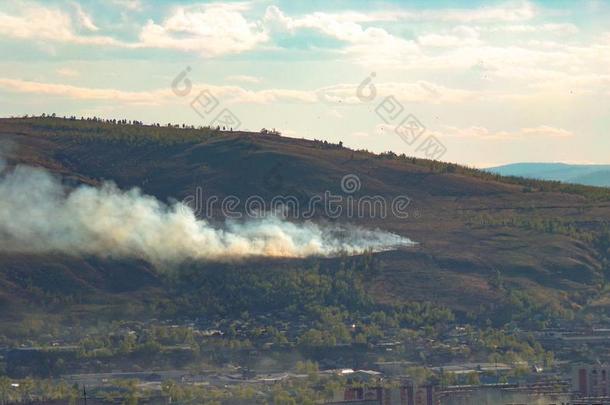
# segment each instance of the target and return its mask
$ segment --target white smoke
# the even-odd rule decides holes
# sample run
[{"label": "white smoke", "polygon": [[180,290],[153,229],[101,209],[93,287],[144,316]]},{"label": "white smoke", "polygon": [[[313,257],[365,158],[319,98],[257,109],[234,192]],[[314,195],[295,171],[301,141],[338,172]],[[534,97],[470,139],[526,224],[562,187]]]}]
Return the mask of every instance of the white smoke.
[{"label": "white smoke", "polygon": [[197,219],[192,210],[183,204],[166,205],[155,198],[141,193],[138,189],[123,191],[111,183],[106,183],[101,187],[82,186],[68,191],[59,179],[44,170],[25,166],[18,166],[0,174],[0,251],[30,253],[60,253],[72,255],[91,255],[116,258],[140,258],[159,265],[175,264],[185,260],[231,260],[255,256],[280,257],[331,256],[343,253],[356,254],[369,250],[380,251],[414,243],[406,238],[378,230],[373,231],[355,227],[343,227],[318,225],[311,222],[293,223],[278,217],[268,216],[243,222],[226,222],[222,228],[215,228],[207,221]]}]

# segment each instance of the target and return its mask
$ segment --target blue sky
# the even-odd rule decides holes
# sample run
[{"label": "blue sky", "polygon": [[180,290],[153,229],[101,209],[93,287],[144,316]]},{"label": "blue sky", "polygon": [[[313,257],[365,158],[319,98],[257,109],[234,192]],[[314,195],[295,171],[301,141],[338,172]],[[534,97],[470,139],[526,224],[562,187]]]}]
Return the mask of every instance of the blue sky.
[{"label": "blue sky", "polygon": [[[190,103],[203,92],[212,95],[219,105],[215,111],[230,110],[245,129],[276,128],[289,136],[324,139],[378,152],[389,150],[424,157],[416,142],[409,144],[394,132],[404,115],[412,114],[426,130],[421,137],[434,136],[447,148],[442,159],[480,167],[521,161],[589,163],[609,163],[610,137],[610,1],[392,1],[259,1],[223,2],[112,0],[108,1],[51,1],[3,2],[0,11],[0,116],[54,112],[60,115],[95,116],[206,125],[215,117],[195,112]],[[390,96],[404,112],[396,121],[384,122],[377,107]],[[171,83],[186,67],[192,90],[184,95],[175,95]],[[373,74],[374,98],[358,97],[357,87]]]}]

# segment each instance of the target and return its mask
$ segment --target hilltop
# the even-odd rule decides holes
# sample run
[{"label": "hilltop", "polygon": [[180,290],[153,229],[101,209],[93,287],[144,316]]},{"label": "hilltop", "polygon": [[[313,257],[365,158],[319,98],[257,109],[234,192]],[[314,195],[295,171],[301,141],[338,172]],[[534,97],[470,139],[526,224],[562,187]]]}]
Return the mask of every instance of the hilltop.
[{"label": "hilltop", "polygon": [[[20,164],[42,167],[61,177],[68,188],[87,183],[96,186],[109,179],[125,190],[134,187],[165,202],[180,201],[196,195],[200,187],[207,196],[235,196],[243,200],[256,194],[269,203],[274,196],[293,196],[304,202],[327,191],[342,196],[341,179],[349,174],[358,176],[361,188],[352,196],[381,196],[389,200],[397,196],[409,196],[408,217],[329,218],[316,211],[313,221],[352,223],[395,233],[419,242],[416,247],[372,254],[377,271],[363,274],[362,287],[378,306],[428,301],[449,308],[460,316],[491,318],[496,322],[505,322],[516,316],[525,318],[535,311],[568,320],[581,311],[594,312],[607,307],[608,222],[610,218],[610,189],[501,176],[458,165],[403,156],[356,151],[328,142],[283,137],[276,134],[175,127],[86,120],[38,117],[0,119],[0,139],[9,166]],[[127,304],[138,310],[160,313],[159,306],[181,307],[171,280],[144,261],[106,260],[93,257],[46,256],[0,253],[0,317],[9,323],[25,312],[46,313],[48,303],[61,306],[63,312],[80,315],[102,310],[112,318]],[[281,261],[257,260],[236,265],[245,275],[272,273],[287,266],[298,268],[312,264],[310,259]],[[217,270],[239,278],[221,265],[197,264],[208,275]],[[335,267],[341,259],[323,259],[323,266]],[[223,220],[217,208],[210,215],[213,221]],[[223,296],[212,297],[217,307]],[[253,303],[244,298],[242,309]],[[220,293],[241,294],[223,289]],[[219,279],[223,286],[231,280]]]}]

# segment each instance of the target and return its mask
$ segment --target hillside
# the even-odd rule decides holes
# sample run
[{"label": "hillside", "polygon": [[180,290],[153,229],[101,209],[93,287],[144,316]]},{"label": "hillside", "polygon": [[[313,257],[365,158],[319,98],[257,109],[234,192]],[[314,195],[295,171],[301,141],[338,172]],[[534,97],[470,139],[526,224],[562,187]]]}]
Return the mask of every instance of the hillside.
[{"label": "hillside", "polygon": [[[313,221],[351,223],[392,232],[419,242],[414,247],[373,254],[379,270],[365,276],[364,287],[379,305],[428,300],[451,308],[458,314],[492,315],[499,321],[509,319],[516,305],[526,314],[531,307],[569,317],[587,305],[587,311],[606,301],[599,295],[608,275],[606,265],[608,222],[610,218],[610,192],[603,189],[500,177],[460,166],[387,154],[375,155],[365,151],[355,151],[323,142],[253,133],[159,127],[49,118],[0,119],[0,140],[9,166],[21,164],[43,167],[62,177],[67,187],[82,184],[98,185],[110,179],[122,189],[135,187],[163,201],[181,200],[196,194],[199,186],[207,196],[235,196],[243,200],[258,194],[268,203],[276,195],[293,196],[304,202],[327,191],[342,196],[341,181],[346,174],[357,174],[362,187],[352,196],[381,196],[389,200],[402,194],[410,197],[409,218],[346,218],[345,212],[336,220],[317,210]],[[144,310],[162,314],[161,307],[186,305],[168,285],[168,277],[145,261],[10,253],[0,253],[0,318],[11,323],[26,312],[39,315],[57,308],[75,318],[96,311],[96,316],[137,313]],[[241,271],[273,274],[286,266],[308,266],[312,260],[256,260],[234,264]],[[216,271],[236,275],[219,263],[193,264],[208,276]],[[341,259],[322,259],[331,269]],[[215,222],[223,219],[217,207],[212,215]],[[231,281],[219,279],[219,286]]]},{"label": "hillside", "polygon": [[560,163],[516,163],[485,169],[489,172],[505,176],[516,176],[535,179],[560,181],[566,183],[570,183],[602,187],[610,187],[610,165],[579,165]]}]

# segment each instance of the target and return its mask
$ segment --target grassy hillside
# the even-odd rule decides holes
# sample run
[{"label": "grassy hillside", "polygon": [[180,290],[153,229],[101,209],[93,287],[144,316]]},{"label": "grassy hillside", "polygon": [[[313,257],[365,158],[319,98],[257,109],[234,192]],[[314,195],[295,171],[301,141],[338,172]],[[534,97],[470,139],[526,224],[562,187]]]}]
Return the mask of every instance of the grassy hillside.
[{"label": "grassy hillside", "polygon": [[[259,194],[266,202],[278,195],[292,195],[304,202],[327,191],[342,196],[341,179],[347,174],[356,174],[362,186],[353,196],[378,195],[389,199],[403,194],[410,197],[409,218],[328,218],[319,210],[313,220],[348,222],[398,233],[419,242],[418,247],[374,254],[375,271],[362,271],[352,278],[375,305],[406,305],[415,301],[429,301],[450,308],[461,316],[490,317],[501,323],[536,311],[569,318],[580,312],[606,308],[604,288],[608,275],[608,222],[610,218],[610,190],[599,188],[499,176],[457,165],[402,156],[355,151],[324,142],[245,132],[223,132],[206,128],[176,128],[54,118],[0,119],[0,139],[9,165],[22,164],[41,166],[63,177],[66,185],[97,184],[110,179],[122,188],[138,187],[164,201],[181,200],[196,193],[199,186],[207,197],[234,195],[242,199]],[[0,318],[12,322],[23,313],[43,315],[56,307],[76,320],[94,311],[113,317],[116,311],[126,313],[173,314],[230,302],[239,291],[215,288],[196,274],[214,274],[218,285],[241,285],[239,275],[254,271],[261,289],[270,294],[264,303],[254,300],[257,291],[246,291],[240,304],[220,306],[219,312],[243,311],[250,307],[278,308],[274,300],[283,299],[281,307],[308,306],[307,297],[287,294],[291,288],[304,289],[304,280],[288,283],[277,271],[289,268],[294,277],[313,266],[321,266],[315,277],[332,277],[343,259],[329,259],[316,264],[305,261],[259,261],[226,266],[196,262],[189,271],[161,275],[146,262],[111,261],[88,257],[28,256],[0,253]],[[358,308],[358,300],[351,304],[332,298],[340,287],[332,287],[327,296],[309,299]],[[201,294],[216,294],[205,301]],[[222,219],[217,208],[212,216]]]}]

